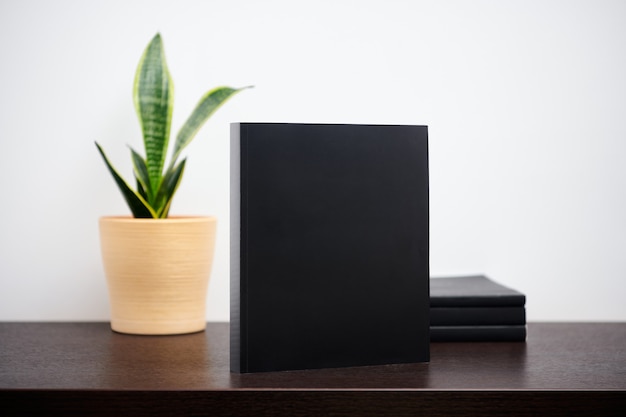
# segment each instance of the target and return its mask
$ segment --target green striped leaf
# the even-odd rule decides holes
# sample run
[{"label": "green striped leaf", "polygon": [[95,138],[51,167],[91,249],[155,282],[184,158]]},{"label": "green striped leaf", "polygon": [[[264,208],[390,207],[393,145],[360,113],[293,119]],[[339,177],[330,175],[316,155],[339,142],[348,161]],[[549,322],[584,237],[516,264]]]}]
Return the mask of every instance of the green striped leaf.
[{"label": "green striped leaf", "polygon": [[135,176],[138,183],[137,189],[143,197],[147,199],[148,203],[152,205],[154,204],[154,193],[152,188],[146,163],[142,156],[137,153],[134,149],[130,148],[131,152],[131,156],[133,164]]},{"label": "green striped leaf", "polygon": [[161,35],[157,34],[146,48],[138,66],[135,78],[133,95],[135,106],[142,129],[146,154],[146,164],[150,181],[150,189],[155,190],[159,188],[168,145],[173,105],[173,83],[167,67]]},{"label": "green striped leaf", "polygon": [[157,216],[160,218],[165,218],[168,216],[173,197],[181,182],[186,162],[186,157],[179,164],[168,171],[163,180],[157,196],[157,201],[158,205]]},{"label": "green striped leaf", "polygon": [[178,133],[173,150],[172,165],[174,164],[183,149],[190,143],[204,123],[208,120],[213,113],[232,96],[238,92],[252,86],[235,89],[228,87],[218,87],[208,92],[202,97],[189,117]]},{"label": "green striped leaf", "polygon": [[135,176],[137,187],[137,191],[139,195],[147,201],[148,201],[148,196],[146,191],[143,186]]},{"label": "green striped leaf", "polygon": [[156,218],[157,216],[154,210],[149,205],[146,200],[133,190],[117,172],[108,159],[100,145],[96,141],[96,145],[104,161],[113,177],[129,207],[135,218]]},{"label": "green striped leaf", "polygon": [[182,127],[176,138],[169,167],[164,170],[169,138],[173,107],[174,88],[172,79],[168,70],[161,36],[157,32],[143,53],[136,71],[133,87],[133,100],[141,127],[145,151],[145,158],[131,148],[131,156],[137,190],[133,190],[112,166],[101,147],[96,143],[99,151],[127,203],[135,217],[157,217],[164,218],[168,216],[173,197],[181,181],[186,161],[177,162],[181,152],[191,141],[202,126],[214,112],[232,96],[247,87],[236,89],[228,87],[219,87],[210,91],[203,96],[190,116]]}]

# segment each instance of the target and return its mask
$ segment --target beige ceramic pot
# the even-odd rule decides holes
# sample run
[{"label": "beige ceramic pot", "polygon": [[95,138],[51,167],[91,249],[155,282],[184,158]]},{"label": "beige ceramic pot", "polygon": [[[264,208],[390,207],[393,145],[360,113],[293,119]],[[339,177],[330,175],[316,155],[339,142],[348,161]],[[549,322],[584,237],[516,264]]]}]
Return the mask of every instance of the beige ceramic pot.
[{"label": "beige ceramic pot", "polygon": [[183,217],[163,219],[138,219],[127,217],[102,217],[99,222],[102,254],[109,292],[111,311],[111,326],[113,330],[122,333],[152,335],[181,334],[201,331],[205,329],[206,296],[215,243],[216,217]]}]

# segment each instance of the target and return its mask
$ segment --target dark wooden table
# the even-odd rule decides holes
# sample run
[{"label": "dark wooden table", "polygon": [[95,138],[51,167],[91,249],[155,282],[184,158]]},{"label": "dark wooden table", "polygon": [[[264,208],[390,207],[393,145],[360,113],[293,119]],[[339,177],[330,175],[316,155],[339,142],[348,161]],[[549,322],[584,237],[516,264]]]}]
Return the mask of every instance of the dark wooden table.
[{"label": "dark wooden table", "polygon": [[575,416],[626,415],[626,323],[592,323],[529,324],[527,343],[432,343],[430,363],[253,374],[232,374],[229,370],[228,323],[209,323],[206,332],[188,335],[159,337],[122,335],[112,332],[107,323],[0,323],[0,415],[158,416],[206,415],[277,416],[419,415],[442,416],[478,415],[558,415]]}]

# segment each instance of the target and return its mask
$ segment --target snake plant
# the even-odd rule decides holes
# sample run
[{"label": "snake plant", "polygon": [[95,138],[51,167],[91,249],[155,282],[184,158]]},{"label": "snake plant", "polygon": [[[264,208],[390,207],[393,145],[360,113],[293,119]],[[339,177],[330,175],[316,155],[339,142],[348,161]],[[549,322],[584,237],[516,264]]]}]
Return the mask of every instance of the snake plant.
[{"label": "snake plant", "polygon": [[248,87],[241,88],[219,87],[212,89],[203,96],[176,136],[170,160],[166,168],[165,161],[169,143],[174,91],[172,79],[167,67],[161,35],[157,33],[146,48],[142,56],[136,72],[133,89],[134,103],[142,129],[145,152],[145,158],[133,149],[130,149],[136,183],[136,191],[132,188],[113,166],[100,145],[96,142],[97,148],[135,218],[164,218],[168,216],[173,197],[181,181],[187,158],[178,161],[182,151],[192,140],[203,124],[225,101],[238,92]]}]

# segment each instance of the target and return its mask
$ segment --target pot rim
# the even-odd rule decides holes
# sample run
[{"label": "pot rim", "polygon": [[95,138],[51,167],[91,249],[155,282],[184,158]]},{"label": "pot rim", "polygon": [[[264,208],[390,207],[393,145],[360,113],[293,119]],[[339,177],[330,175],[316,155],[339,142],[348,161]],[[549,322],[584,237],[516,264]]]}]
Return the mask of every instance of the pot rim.
[{"label": "pot rim", "polygon": [[152,222],[157,223],[185,223],[198,222],[217,221],[217,216],[197,215],[176,215],[165,218],[135,218],[129,215],[121,215],[117,216],[101,216],[99,220],[103,221],[121,223],[148,223]]}]

